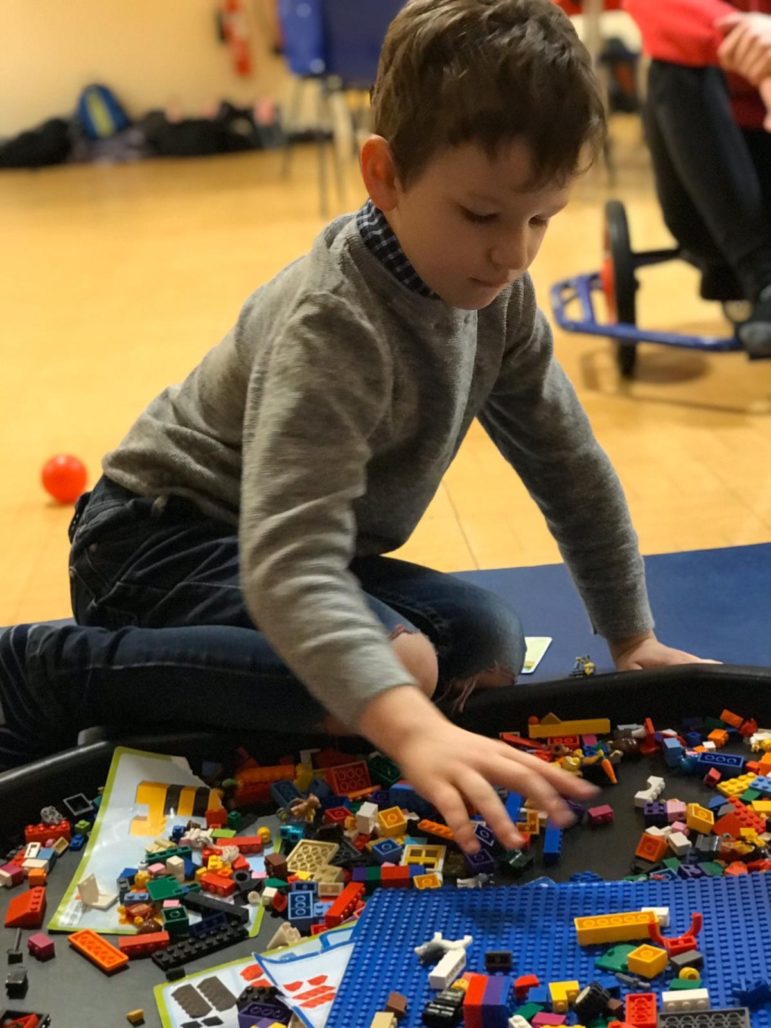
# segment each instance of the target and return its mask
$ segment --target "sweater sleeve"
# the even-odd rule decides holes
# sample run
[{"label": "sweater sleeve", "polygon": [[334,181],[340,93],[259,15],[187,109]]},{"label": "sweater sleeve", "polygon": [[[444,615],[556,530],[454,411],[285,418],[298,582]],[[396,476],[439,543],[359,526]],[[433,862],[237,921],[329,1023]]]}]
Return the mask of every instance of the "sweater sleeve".
[{"label": "sweater sleeve", "polygon": [[722,0],[625,0],[625,8],[637,24],[642,34],[644,50],[655,59],[692,66],[717,65],[717,50],[723,39],[723,34],[713,26],[716,20],[738,10],[735,6]]},{"label": "sweater sleeve", "polygon": [[249,612],[278,654],[325,708],[352,725],[366,703],[378,693],[396,685],[416,684],[395,656],[384,628],[371,612],[349,565],[355,552],[356,524],[353,503],[366,492],[371,434],[387,412],[391,373],[390,354],[370,326],[342,300],[308,297],[256,363],[252,375],[245,418],[240,531],[242,587]]},{"label": "sweater sleeve", "polygon": [[480,416],[481,423],[507,461],[513,466],[545,517],[586,606],[595,630],[612,642],[649,630],[653,624],[646,589],[644,567],[621,484],[607,457],[598,444],[572,386],[554,357],[551,331],[542,312],[536,308],[532,285],[527,278],[519,292],[513,293],[509,310],[510,344],[501,375]]}]

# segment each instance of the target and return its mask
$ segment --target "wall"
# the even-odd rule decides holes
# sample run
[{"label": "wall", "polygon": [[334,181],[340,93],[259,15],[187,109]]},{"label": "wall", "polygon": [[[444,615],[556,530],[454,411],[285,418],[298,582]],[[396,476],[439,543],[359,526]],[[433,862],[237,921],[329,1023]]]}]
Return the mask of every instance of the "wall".
[{"label": "wall", "polygon": [[243,103],[268,94],[284,100],[288,82],[281,60],[271,54],[274,31],[274,0],[244,0],[252,35],[253,75],[243,78],[234,73],[227,47],[217,40],[215,16],[218,0],[2,0],[0,15],[0,137],[9,136],[55,115],[68,116],[73,110],[80,90],[92,80],[109,84],[133,116],[174,103],[184,115],[196,115],[221,97]]}]

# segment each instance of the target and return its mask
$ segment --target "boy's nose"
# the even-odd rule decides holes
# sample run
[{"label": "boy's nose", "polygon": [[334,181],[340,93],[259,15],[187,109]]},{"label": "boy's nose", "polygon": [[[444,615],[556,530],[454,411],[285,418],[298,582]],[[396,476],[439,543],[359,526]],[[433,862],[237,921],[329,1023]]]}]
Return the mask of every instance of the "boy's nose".
[{"label": "boy's nose", "polygon": [[528,264],[527,246],[524,240],[513,240],[509,239],[496,245],[491,252],[490,258],[497,270],[507,273],[512,272],[516,273],[524,271]]}]

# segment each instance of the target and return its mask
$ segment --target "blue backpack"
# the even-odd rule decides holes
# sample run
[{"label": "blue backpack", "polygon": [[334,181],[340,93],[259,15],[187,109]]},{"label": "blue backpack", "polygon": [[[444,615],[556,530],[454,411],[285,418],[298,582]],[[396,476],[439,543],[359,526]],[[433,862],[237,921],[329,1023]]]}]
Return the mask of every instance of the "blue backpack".
[{"label": "blue backpack", "polygon": [[132,123],[126,112],[111,90],[106,86],[99,84],[91,84],[83,89],[78,100],[76,113],[86,137],[92,140],[102,140],[110,137],[128,127]]}]

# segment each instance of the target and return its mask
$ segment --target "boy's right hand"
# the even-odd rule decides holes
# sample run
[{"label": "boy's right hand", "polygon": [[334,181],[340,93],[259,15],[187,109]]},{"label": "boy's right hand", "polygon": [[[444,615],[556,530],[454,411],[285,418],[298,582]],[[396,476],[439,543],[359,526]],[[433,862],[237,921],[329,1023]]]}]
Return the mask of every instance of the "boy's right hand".
[{"label": "boy's right hand", "polygon": [[563,797],[584,801],[593,797],[597,790],[584,780],[500,742],[462,729],[448,721],[419,689],[412,686],[400,686],[379,694],[365,708],[359,720],[359,727],[363,734],[395,761],[410,784],[437,809],[452,831],[457,844],[467,852],[476,852],[479,847],[468,812],[479,813],[504,847],[515,848],[523,843],[493,786],[498,785],[527,797],[558,826],[565,827],[573,821],[573,815]]}]

